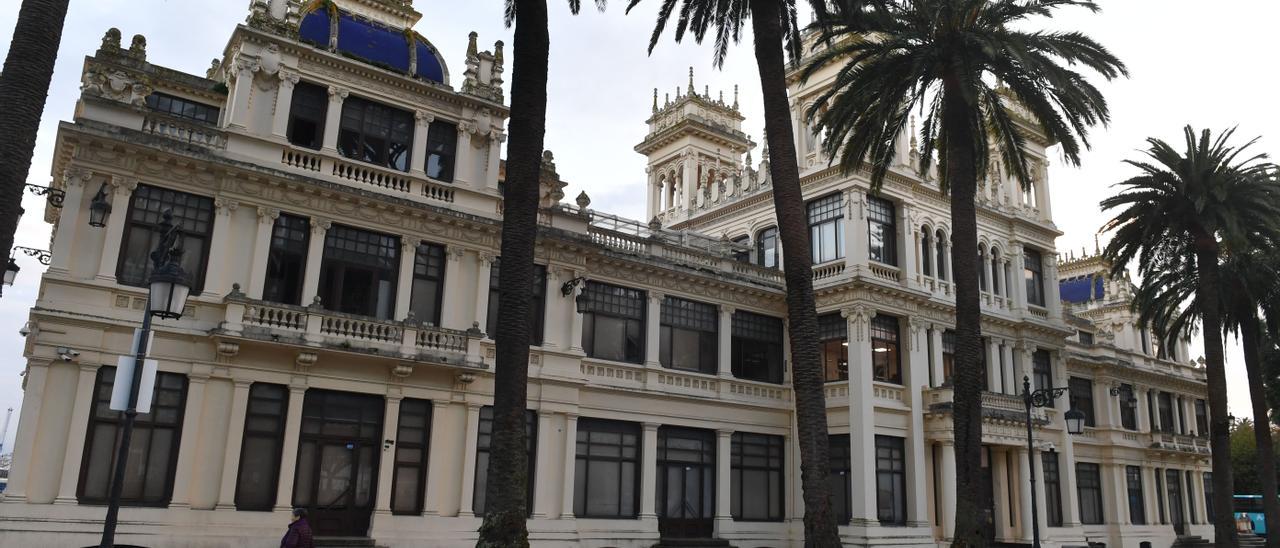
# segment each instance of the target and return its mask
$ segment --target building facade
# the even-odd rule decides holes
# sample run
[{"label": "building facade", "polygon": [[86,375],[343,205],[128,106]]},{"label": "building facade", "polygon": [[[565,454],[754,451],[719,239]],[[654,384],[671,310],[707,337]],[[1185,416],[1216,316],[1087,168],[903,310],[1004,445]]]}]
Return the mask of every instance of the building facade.
[{"label": "building facade", "polygon": [[[380,546],[472,546],[484,511],[496,314],[505,107],[503,44],[482,52],[472,32],[460,81],[427,39],[408,29],[422,16],[404,0],[258,1],[204,76],[148,64],[142,36],[126,46],[113,28],[86,63],[75,118],[60,125],[52,172],[67,199],[44,213],[53,227],[52,256],[26,336],[25,394],[10,483],[0,502],[0,546],[88,545],[100,532],[119,419],[107,406],[118,356],[127,355],[142,314],[155,228],[167,210],[182,230],[183,262],[195,289],[182,319],[158,321],[151,356],[159,362],[153,410],[140,416],[129,459],[119,540],[149,546],[275,546],[291,507],[307,507],[320,535],[370,538]],[[550,152],[545,153],[529,387],[530,538],[538,546],[642,547],[666,538],[716,538],[747,547],[801,547],[803,526],[779,241],[772,213],[767,149],[757,164],[736,103],[697,89],[691,72],[687,86],[650,107],[649,134],[635,149],[647,157],[647,223],[593,211],[585,193],[568,205]],[[1186,340],[1161,346],[1133,326],[1127,281],[1107,279],[1096,257],[1058,263],[1043,151],[1050,143],[1032,141],[1038,179],[1028,192],[997,175],[983,182],[979,209],[988,390],[984,395],[984,532],[993,542],[1028,543],[1031,535],[1029,471],[1036,467],[1042,533],[1049,546],[1171,544],[1176,532],[1206,534],[1204,375],[1188,358]],[[905,136],[885,187],[871,193],[865,175],[828,168],[813,131],[795,127],[809,214],[832,445],[830,481],[843,539],[848,546],[940,546],[952,535],[955,466],[950,414],[951,334],[954,321],[947,199],[932,178],[915,176],[916,144]],[[1071,386],[1053,408],[1035,410],[1035,449],[1026,449],[1020,378],[1039,386]],[[829,73],[791,87],[797,115],[822,88]],[[1090,425],[1082,436],[1066,435],[1061,418],[1070,405],[1086,411]],[[111,205],[104,222],[90,224],[94,203]]]}]

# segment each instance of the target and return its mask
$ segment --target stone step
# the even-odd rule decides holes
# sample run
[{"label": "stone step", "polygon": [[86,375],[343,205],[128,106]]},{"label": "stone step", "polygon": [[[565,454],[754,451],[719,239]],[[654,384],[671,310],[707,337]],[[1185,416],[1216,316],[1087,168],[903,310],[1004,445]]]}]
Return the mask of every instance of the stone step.
[{"label": "stone step", "polygon": [[1239,546],[1243,548],[1250,547],[1263,547],[1266,543],[1264,538],[1251,533],[1239,533]]},{"label": "stone step", "polygon": [[671,538],[660,539],[652,548],[733,548],[731,544],[726,540],[723,539]]},{"label": "stone step", "polygon": [[1172,546],[1174,548],[1183,548],[1212,547],[1213,543],[1199,536],[1187,535],[1183,535],[1176,538]]},{"label": "stone step", "polygon": [[314,538],[316,548],[376,548],[375,540],[371,538],[361,537],[346,537],[318,536]]}]

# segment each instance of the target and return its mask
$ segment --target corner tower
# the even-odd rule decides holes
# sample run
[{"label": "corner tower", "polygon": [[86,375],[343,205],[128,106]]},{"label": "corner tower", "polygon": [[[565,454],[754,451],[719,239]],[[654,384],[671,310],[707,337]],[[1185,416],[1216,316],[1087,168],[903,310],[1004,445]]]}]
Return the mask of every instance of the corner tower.
[{"label": "corner tower", "polygon": [[684,93],[677,87],[674,102],[667,95],[659,104],[658,89],[654,89],[653,104],[646,137],[634,150],[647,157],[647,217],[658,221],[665,227],[692,217],[697,209],[718,201],[721,195],[732,194],[744,168],[741,158],[756,145],[741,129],[744,118],[739,111],[736,85],[731,104],[725,101],[723,91],[714,99],[707,88],[700,94],[696,91],[692,66]]}]

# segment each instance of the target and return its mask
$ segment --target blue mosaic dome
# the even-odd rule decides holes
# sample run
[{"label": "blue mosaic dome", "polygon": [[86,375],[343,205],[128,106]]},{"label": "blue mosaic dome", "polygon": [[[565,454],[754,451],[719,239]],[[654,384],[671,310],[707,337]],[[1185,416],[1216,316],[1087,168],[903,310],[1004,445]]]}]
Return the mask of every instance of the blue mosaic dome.
[{"label": "blue mosaic dome", "polygon": [[446,84],[444,63],[438,52],[426,39],[414,32],[392,27],[342,10],[319,5],[302,18],[299,28],[299,36],[302,41],[324,49],[328,49],[334,25],[333,16],[337,16],[336,35],[337,52],[369,64],[425,80]]},{"label": "blue mosaic dome", "polygon": [[1082,276],[1060,282],[1060,295],[1062,300],[1077,304],[1083,303],[1092,300],[1100,299],[1105,296],[1103,276]]}]

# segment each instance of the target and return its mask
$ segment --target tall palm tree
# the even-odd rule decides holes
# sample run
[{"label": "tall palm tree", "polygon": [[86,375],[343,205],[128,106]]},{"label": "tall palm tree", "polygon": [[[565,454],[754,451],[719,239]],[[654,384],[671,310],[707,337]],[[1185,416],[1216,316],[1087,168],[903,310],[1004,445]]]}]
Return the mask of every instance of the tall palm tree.
[{"label": "tall palm tree", "polygon": [[[994,150],[1009,173],[1027,188],[1032,178],[1025,145],[1030,132],[1040,132],[1050,143],[1058,143],[1065,158],[1076,165],[1090,125],[1109,122],[1109,111],[1101,92],[1074,69],[1079,64],[1109,80],[1127,74],[1124,64],[1095,41],[1077,32],[1036,32],[1025,30],[1026,19],[1051,17],[1057,8],[1076,6],[1098,11],[1093,2],[1072,0],[842,0],[818,15],[815,25],[826,48],[806,65],[802,79],[831,64],[843,63],[832,83],[806,114],[830,135],[823,145],[829,156],[851,172],[869,164],[873,191],[879,189],[895,156],[895,140],[904,133],[913,109],[924,111],[920,172],[926,173],[937,159],[942,189],[951,195],[952,259],[956,289],[956,339],[953,413],[957,460],[955,546],[981,545],[978,502],[982,432],[981,393],[983,385],[975,195],[978,179],[987,173]],[[1022,112],[1015,115],[1009,103],[1020,104]]]},{"label": "tall palm tree", "polygon": [[[818,327],[813,286],[809,239],[787,95],[785,51],[794,61],[800,58],[800,37],[795,18],[796,0],[663,0],[649,45],[650,52],[655,47],[678,4],[681,9],[674,36],[678,43],[688,31],[699,44],[714,29],[714,62],[721,67],[730,44],[738,42],[749,18],[754,38],[754,51],[762,90],[766,140],[769,151],[774,203],[782,244],[792,370],[804,509],[805,547],[837,547],[840,543],[826,479],[829,474],[829,445],[823,375],[818,346]],[[642,0],[630,0],[627,11],[636,6]],[[821,9],[825,2],[814,0],[815,9]]]},{"label": "tall palm tree", "polygon": [[[1252,404],[1253,424],[1265,518],[1269,529],[1280,528],[1280,501],[1277,497],[1277,484],[1275,460],[1262,360],[1266,336],[1263,323],[1280,323],[1280,262],[1280,258],[1269,250],[1226,251],[1220,266],[1221,279],[1226,282],[1219,286],[1219,302],[1224,331],[1236,333],[1241,339]],[[1190,257],[1180,256],[1165,262],[1160,270],[1145,278],[1135,294],[1132,308],[1139,312],[1139,327],[1152,326],[1160,340],[1172,341],[1181,334],[1188,333],[1201,318],[1201,308],[1196,296],[1198,276]],[[1270,535],[1267,539],[1267,548],[1280,547],[1280,535]]]},{"label": "tall palm tree", "polygon": [[0,157],[0,250],[7,252],[12,247],[14,235],[22,212],[21,201],[33,154],[41,116],[46,100],[59,46],[69,0],[24,0],[20,8],[13,36],[0,78],[0,105],[6,105],[0,112]]},{"label": "tall palm tree", "polygon": [[1193,267],[1196,278],[1195,299],[1202,319],[1207,373],[1214,493],[1215,542],[1220,546],[1236,546],[1237,538],[1234,524],[1226,384],[1223,351],[1223,311],[1220,264],[1223,249],[1253,249],[1272,250],[1280,240],[1280,188],[1266,175],[1271,166],[1263,161],[1264,155],[1242,156],[1254,140],[1238,148],[1227,144],[1235,130],[1226,130],[1213,139],[1209,129],[1198,135],[1189,125],[1184,129],[1185,149],[1181,152],[1160,139],[1148,138],[1147,160],[1125,162],[1139,170],[1138,175],[1117,184],[1123,192],[1100,202],[1104,211],[1122,208],[1102,229],[1115,234],[1103,254],[1112,264],[1113,274],[1119,275],[1136,259],[1138,274],[1145,280],[1173,270],[1187,274]]},{"label": "tall palm tree", "polygon": [[[528,465],[525,427],[530,331],[529,317],[532,293],[527,289],[535,283],[534,256],[536,243],[541,164],[545,133],[549,48],[547,0],[505,0],[505,24],[515,27],[510,116],[500,253],[502,257],[495,341],[495,368],[492,436],[485,497],[486,509],[477,544],[477,548],[524,548],[528,546],[527,519],[527,485]],[[571,13],[578,14],[581,0],[568,0]],[[597,6],[603,10],[606,0],[596,0]]]}]

